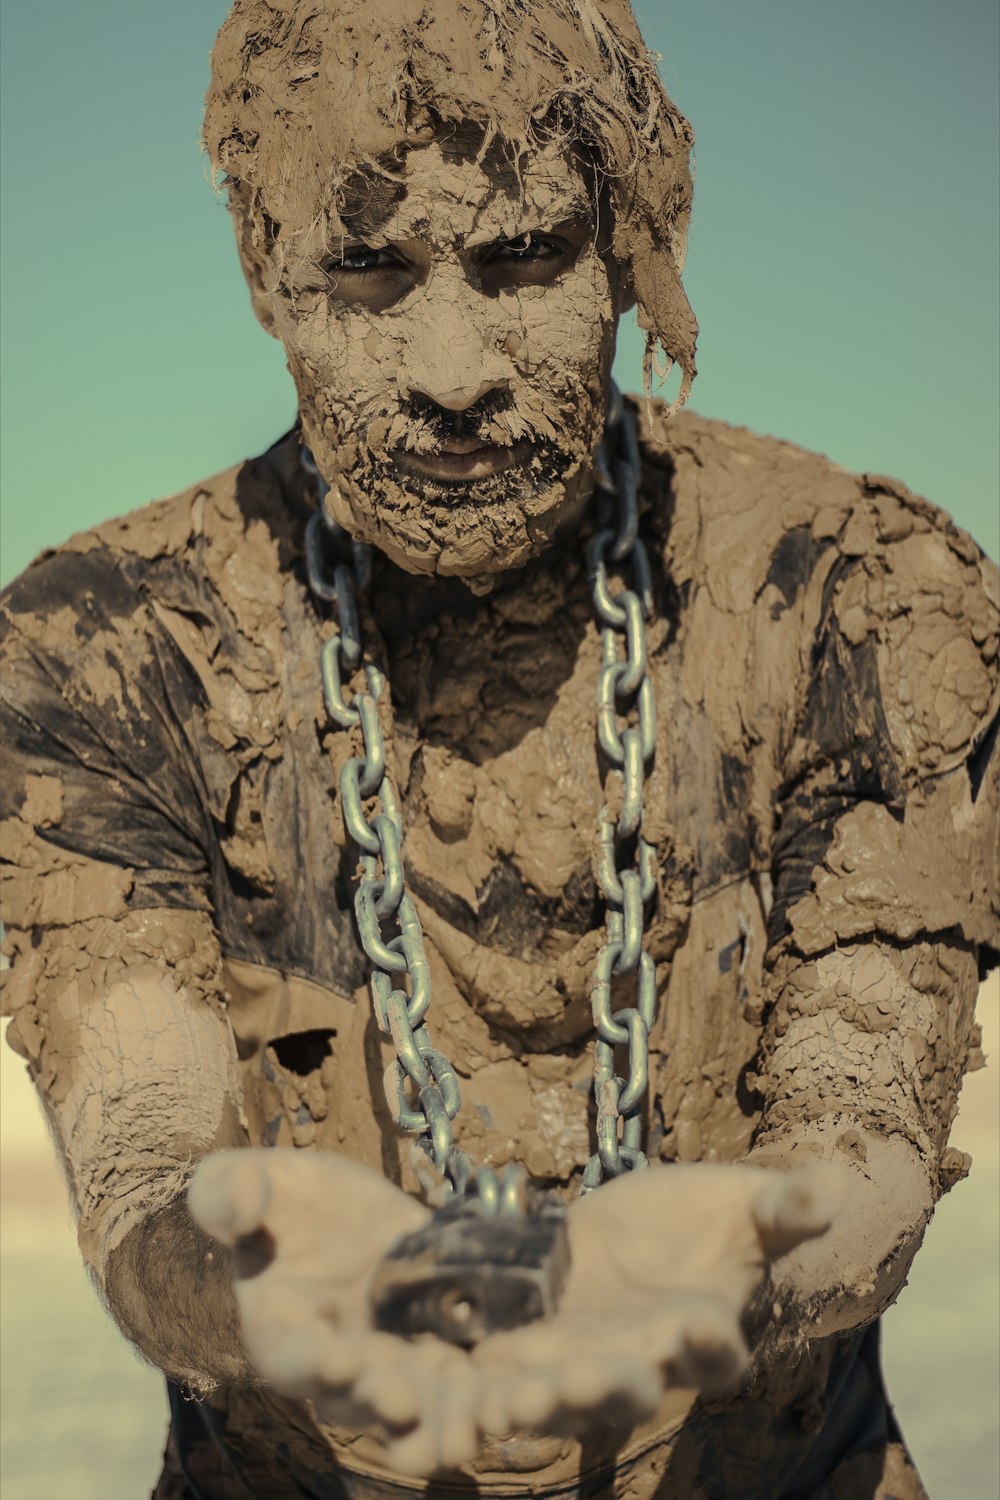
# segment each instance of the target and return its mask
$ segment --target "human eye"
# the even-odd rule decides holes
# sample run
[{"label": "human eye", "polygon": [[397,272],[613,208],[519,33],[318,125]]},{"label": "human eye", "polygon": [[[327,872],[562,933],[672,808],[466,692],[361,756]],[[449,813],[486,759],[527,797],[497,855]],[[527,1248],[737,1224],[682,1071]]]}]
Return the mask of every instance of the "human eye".
[{"label": "human eye", "polygon": [[378,271],[402,269],[404,263],[398,254],[390,247],[375,247],[362,243],[340,246],[324,263],[323,269],[332,276],[344,273],[360,275]]},{"label": "human eye", "polygon": [[532,231],[515,237],[497,240],[491,248],[489,259],[494,261],[521,262],[535,262],[554,259],[565,255],[567,247],[556,237]]}]

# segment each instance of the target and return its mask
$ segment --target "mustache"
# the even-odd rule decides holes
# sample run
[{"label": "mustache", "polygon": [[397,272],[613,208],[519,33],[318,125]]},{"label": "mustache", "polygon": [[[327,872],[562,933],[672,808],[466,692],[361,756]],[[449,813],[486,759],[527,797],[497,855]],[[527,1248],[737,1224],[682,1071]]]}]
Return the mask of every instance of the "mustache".
[{"label": "mustache", "polygon": [[539,412],[526,413],[520,410],[511,396],[498,391],[484,397],[470,406],[457,411],[442,407],[429,398],[414,396],[407,398],[388,419],[388,433],[385,418],[378,422],[387,448],[421,453],[433,452],[445,441],[473,441],[483,446],[510,447],[525,441],[542,450],[558,449],[557,430],[550,418]]},{"label": "mustache", "polygon": [[457,411],[442,407],[427,398],[412,397],[405,403],[404,414],[409,416],[415,432],[423,432],[437,442],[453,439],[478,439],[488,442],[490,430],[499,418],[513,409],[513,400],[497,393],[482,398],[471,406]]}]

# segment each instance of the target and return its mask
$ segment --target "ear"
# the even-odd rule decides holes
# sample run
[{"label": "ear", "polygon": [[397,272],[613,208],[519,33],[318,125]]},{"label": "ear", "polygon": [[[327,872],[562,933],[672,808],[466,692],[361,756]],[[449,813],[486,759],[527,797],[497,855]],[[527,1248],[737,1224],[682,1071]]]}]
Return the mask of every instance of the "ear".
[{"label": "ear", "polygon": [[275,324],[272,294],[268,291],[269,279],[272,272],[265,253],[256,239],[250,219],[238,203],[232,202],[231,209],[242,271],[249,289],[253,311],[262,328],[272,337],[279,338]]}]

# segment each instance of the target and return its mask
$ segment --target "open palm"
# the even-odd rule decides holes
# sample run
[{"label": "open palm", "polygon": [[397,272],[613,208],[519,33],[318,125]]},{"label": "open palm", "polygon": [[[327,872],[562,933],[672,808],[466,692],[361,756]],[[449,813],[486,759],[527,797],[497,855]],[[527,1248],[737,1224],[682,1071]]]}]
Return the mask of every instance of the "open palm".
[{"label": "open palm", "polygon": [[414,1477],[465,1462],[475,1456],[483,1434],[501,1437],[520,1430],[566,1431],[599,1413],[633,1421],[651,1414],[668,1384],[718,1391],[737,1381],[748,1360],[739,1320],[769,1261],[828,1227],[839,1196],[836,1173],[820,1166],[791,1173],[711,1165],[655,1167],[620,1178],[569,1206],[567,1223],[573,1264],[555,1315],[487,1338],[468,1352],[427,1334],[405,1339],[373,1328],[369,1298],[376,1268],[394,1241],[426,1224],[430,1211],[369,1170],[333,1154],[279,1149],[220,1152],[201,1163],[189,1191],[190,1211],[209,1233],[234,1249],[236,1289],[246,1345],[261,1376],[284,1394],[314,1401],[321,1417],[345,1426],[382,1430],[391,1466]]}]

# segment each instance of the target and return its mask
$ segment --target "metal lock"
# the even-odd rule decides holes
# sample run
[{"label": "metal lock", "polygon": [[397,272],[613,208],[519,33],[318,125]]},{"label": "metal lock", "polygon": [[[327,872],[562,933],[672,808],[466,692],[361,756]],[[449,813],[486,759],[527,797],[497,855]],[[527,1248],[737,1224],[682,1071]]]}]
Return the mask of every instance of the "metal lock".
[{"label": "metal lock", "polygon": [[376,1272],[371,1295],[374,1323],[380,1330],[408,1337],[425,1332],[458,1346],[472,1347],[489,1334],[516,1327],[554,1313],[568,1273],[570,1256],[563,1205],[552,1203],[524,1215],[485,1214],[475,1199],[461,1199],[446,1203],[422,1229],[397,1241]]}]

